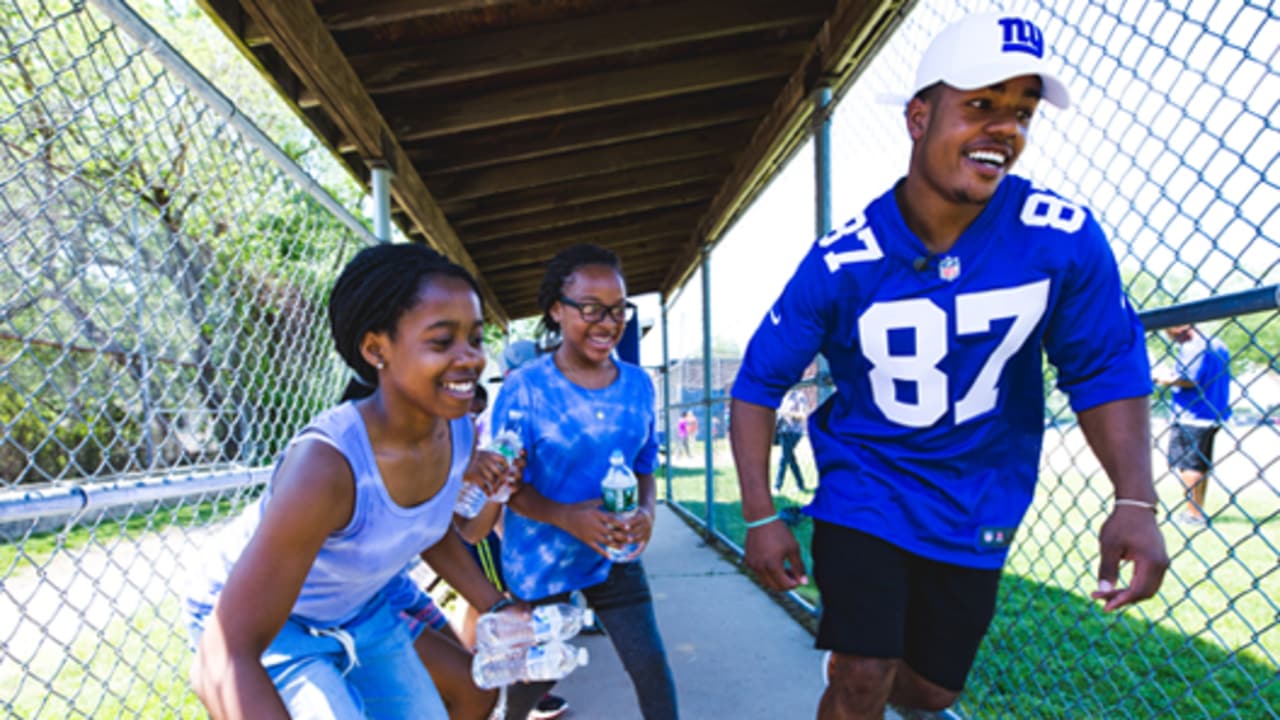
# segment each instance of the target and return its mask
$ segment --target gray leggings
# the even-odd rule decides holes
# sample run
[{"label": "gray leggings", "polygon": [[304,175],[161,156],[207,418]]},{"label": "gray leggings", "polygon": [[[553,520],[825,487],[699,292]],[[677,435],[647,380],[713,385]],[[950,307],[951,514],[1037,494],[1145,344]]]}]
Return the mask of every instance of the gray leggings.
[{"label": "gray leggings", "polygon": [[[674,682],[656,622],[650,591],[642,564],[638,562],[614,564],[606,581],[582,590],[606,631],[626,671],[632,680],[643,716],[647,720],[677,720],[678,714]],[[512,685],[508,690],[507,720],[524,720],[540,698],[555,685],[551,682]],[[535,603],[565,601],[566,595],[550,597]]]}]

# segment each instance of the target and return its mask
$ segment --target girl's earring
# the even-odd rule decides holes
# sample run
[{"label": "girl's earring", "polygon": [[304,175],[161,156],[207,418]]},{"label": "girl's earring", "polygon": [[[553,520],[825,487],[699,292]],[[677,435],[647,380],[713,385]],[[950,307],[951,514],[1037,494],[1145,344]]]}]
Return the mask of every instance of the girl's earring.
[{"label": "girl's earring", "polygon": [[375,367],[379,370],[381,370],[385,368],[385,363],[380,360],[376,363]]}]

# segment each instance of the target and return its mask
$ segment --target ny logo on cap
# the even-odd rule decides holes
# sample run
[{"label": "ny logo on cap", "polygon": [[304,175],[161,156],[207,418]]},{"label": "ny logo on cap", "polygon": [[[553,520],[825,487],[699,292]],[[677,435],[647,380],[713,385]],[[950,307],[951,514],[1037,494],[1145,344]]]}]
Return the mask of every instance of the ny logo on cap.
[{"label": "ny logo on cap", "polygon": [[1043,59],[1044,49],[1043,35],[1039,28],[1030,21],[1019,18],[1002,18],[997,20],[1003,31],[1002,52],[1023,52]]}]

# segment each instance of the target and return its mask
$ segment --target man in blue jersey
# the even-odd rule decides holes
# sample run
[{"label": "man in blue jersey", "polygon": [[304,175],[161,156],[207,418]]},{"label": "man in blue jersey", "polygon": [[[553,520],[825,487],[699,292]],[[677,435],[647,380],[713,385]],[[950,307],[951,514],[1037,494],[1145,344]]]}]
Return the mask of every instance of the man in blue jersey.
[{"label": "man in blue jersey", "polygon": [[1170,468],[1178,472],[1186,492],[1187,505],[1178,517],[1179,521],[1191,525],[1203,525],[1206,521],[1204,507],[1207,491],[1207,475],[1212,465],[1214,437],[1222,422],[1230,417],[1230,354],[1224,343],[1216,338],[1208,338],[1191,324],[1184,324],[1165,329],[1166,334],[1178,347],[1175,371],[1172,375],[1156,377],[1155,381],[1160,386],[1173,388],[1174,417],[1170,429],[1168,456]]},{"label": "man in blue jersey", "polygon": [[[1042,350],[1056,367],[1086,437],[1115,488],[1112,512],[1101,528],[1097,597],[1108,612],[1155,594],[1169,563],[1154,513],[1147,395],[1152,387],[1141,327],[1124,294],[1114,256],[1090,211],[1011,173],[1040,100],[1065,109],[1069,93],[1044,63],[1045,39],[1034,23],[1012,15],[969,15],[940,33],[923,57],[904,119],[913,143],[907,176],[845,225],[817,240],[752,338],[733,389],[731,432],[747,524],[746,561],[766,586],[781,591],[808,581],[796,541],[774,512],[767,474],[776,407],[817,352],[827,357],[837,392],[809,417],[809,433],[822,479],[807,513],[814,518],[813,567],[824,606],[816,645],[831,652],[828,687],[819,703],[819,718],[880,718],[887,703],[935,712],[955,702],[994,611],[1000,568],[1035,487],[1044,419]],[[1127,588],[1118,579],[1121,559],[1134,564]]]}]

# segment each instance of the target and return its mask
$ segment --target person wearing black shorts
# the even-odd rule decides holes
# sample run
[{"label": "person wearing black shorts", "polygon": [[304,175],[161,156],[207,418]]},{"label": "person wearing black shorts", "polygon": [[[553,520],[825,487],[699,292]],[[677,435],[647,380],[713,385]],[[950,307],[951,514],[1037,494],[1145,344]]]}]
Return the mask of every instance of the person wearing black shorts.
[{"label": "person wearing black shorts", "polygon": [[899,658],[915,672],[937,686],[959,694],[994,612],[1001,571],[976,569],[935,561],[906,551],[875,536],[828,522],[814,521],[813,574],[824,601],[816,645],[845,655],[880,658]]},{"label": "person wearing black shorts", "polygon": [[[776,410],[817,353],[827,358],[836,391],[809,417],[809,441],[821,473],[814,499],[803,511],[814,519],[813,562],[823,608],[816,645],[831,652],[824,665],[829,681],[817,709],[821,719],[882,718],[887,705],[936,713],[956,702],[994,613],[999,579],[1013,536],[1034,496],[1044,427],[1044,359],[1046,355],[1116,493],[1111,512],[1100,531],[1096,598],[1108,612],[1154,595],[1169,563],[1159,529],[1150,460],[1149,399],[1151,380],[1143,327],[1127,298],[1104,231],[1086,208],[1011,172],[1040,104],[1069,107],[1069,93],[1045,60],[1049,43],[1034,22],[1010,12],[968,15],[939,33],[924,55],[903,116],[912,145],[907,175],[848,222],[817,240],[752,337],[733,385],[730,427],[746,525],[745,562],[769,589],[787,590],[808,582],[797,542],[773,506],[768,470]],[[1122,586],[1120,559],[1133,562],[1130,586]]]},{"label": "person wearing black shorts", "polygon": [[1222,423],[1231,416],[1230,397],[1230,353],[1222,340],[1207,337],[1190,323],[1165,328],[1165,333],[1177,348],[1175,369],[1172,374],[1158,375],[1153,379],[1158,386],[1171,388],[1174,414],[1169,433],[1168,460],[1171,471],[1178,473],[1186,494],[1186,505],[1176,517],[1180,523],[1190,525],[1204,525],[1207,521],[1205,506],[1209,473],[1212,468],[1214,438]]}]

